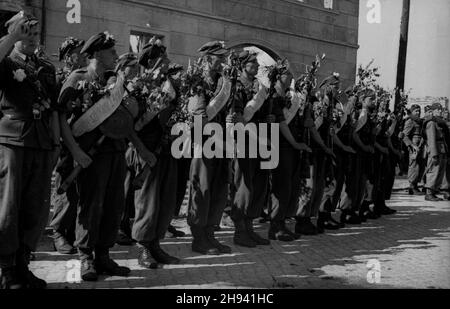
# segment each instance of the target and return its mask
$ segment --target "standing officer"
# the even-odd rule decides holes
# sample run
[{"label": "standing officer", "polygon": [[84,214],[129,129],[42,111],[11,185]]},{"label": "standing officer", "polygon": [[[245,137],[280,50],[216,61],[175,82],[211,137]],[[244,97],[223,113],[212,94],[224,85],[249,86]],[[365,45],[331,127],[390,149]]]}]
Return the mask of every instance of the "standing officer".
[{"label": "standing officer", "polygon": [[409,191],[409,195],[424,195],[418,188],[418,183],[419,183],[424,170],[423,153],[422,125],[422,121],[420,118],[421,114],[421,110],[419,105],[413,105],[410,109],[411,113],[409,119],[405,122],[404,131],[403,130],[404,135],[403,142],[408,147],[409,153],[409,158],[408,179],[410,184]]},{"label": "standing officer", "polygon": [[[86,154],[103,135],[98,127],[89,132],[83,134],[75,140],[67,119],[68,114],[74,113],[75,120],[82,116],[82,110],[72,108],[72,102],[83,100],[83,105],[95,103],[99,98],[92,98],[86,102],[85,85],[89,88],[106,87],[108,81],[104,78],[107,71],[114,70],[116,61],[118,57],[115,48],[115,40],[107,33],[101,33],[91,37],[82,48],[81,53],[86,53],[89,58],[89,64],[86,69],[74,71],[63,85],[59,101],[61,131],[65,144],[76,162],[84,168],[77,179],[77,187],[79,191],[79,197],[75,245],[78,249],[81,265],[81,278],[86,281],[94,281],[98,279],[98,274],[105,273],[109,275],[125,276],[131,271],[127,268],[120,266],[109,257],[109,249],[114,246],[124,205],[125,153],[126,145],[124,140],[114,140],[107,137],[97,148],[97,152],[92,158]],[[93,92],[93,96],[99,96]]]},{"label": "standing officer", "polygon": [[426,171],[426,188],[427,190],[425,198],[426,201],[442,201],[442,199],[437,197],[436,195],[439,190],[443,180],[444,174],[446,171],[448,148],[445,141],[445,137],[441,128],[438,123],[438,119],[441,115],[443,110],[442,105],[438,103],[434,103],[431,107],[433,117],[427,120],[425,124],[426,132],[425,131],[426,136],[428,159]]},{"label": "standing officer", "polygon": [[[306,98],[305,94],[296,93],[295,86],[290,89],[290,98],[287,98],[285,94],[292,76],[287,73],[287,78],[279,80],[276,86],[277,95],[285,108],[285,121],[280,122],[280,145],[279,164],[277,168],[272,171],[272,182],[270,222],[269,239],[289,242],[299,238],[300,235],[288,230],[285,224],[286,218],[295,216],[299,201],[301,176],[304,152],[311,152],[311,150],[303,141],[303,128],[308,125],[314,125],[310,113],[304,117],[304,107]],[[296,114],[292,119],[286,119],[287,112]]]},{"label": "standing officer", "polygon": [[[227,203],[227,193],[228,164],[227,159],[217,158],[206,158],[202,154],[202,158],[192,158],[190,173],[190,189],[188,219],[193,238],[192,251],[208,255],[217,255],[221,253],[231,253],[231,248],[220,243],[214,236],[214,227],[219,225],[222,215]],[[192,107],[193,116],[201,116],[204,124],[211,121],[217,122],[225,128],[226,108],[224,108],[230,97],[231,91],[231,80],[223,73],[222,66],[225,61],[225,57],[229,52],[222,42],[214,41],[206,44],[199,49],[205,69],[201,93],[193,98],[198,100],[196,105]]]},{"label": "standing officer", "polygon": [[46,288],[46,282],[34,276],[28,268],[30,252],[35,250],[48,219],[50,202],[51,175],[56,159],[54,150],[60,146],[58,116],[54,109],[57,94],[55,68],[45,60],[33,55],[38,45],[39,35],[35,18],[21,12],[6,23],[9,34],[0,40],[0,87],[1,97],[0,106],[1,110],[0,129],[0,265],[1,271],[0,288],[10,289],[19,288]]},{"label": "standing officer", "polygon": [[[137,242],[139,250],[138,264],[147,268],[156,268],[154,261],[163,264],[178,264],[180,260],[163,251],[160,245],[160,239],[163,239],[173,217],[176,206],[177,198],[176,194],[177,188],[178,163],[171,153],[171,141],[164,136],[172,129],[167,127],[169,119],[174,109],[173,105],[163,110],[139,131],[138,136],[147,148],[153,152],[159,152],[159,156],[156,164],[144,179],[142,187],[135,192],[135,218],[132,230],[132,236]],[[140,63],[152,63],[161,59],[165,59],[161,62],[168,62],[165,45],[155,42],[147,45],[140,56]],[[168,94],[174,103],[178,102],[175,93]],[[164,84],[171,83],[170,79],[160,81]],[[166,68],[160,72],[165,75]]]},{"label": "standing officer", "polygon": [[[61,200],[53,206],[53,216],[50,225],[53,229],[54,248],[61,254],[72,254],[76,253],[76,249],[72,246],[75,239],[75,232],[76,212],[78,200],[78,194],[75,183],[68,188],[66,194],[66,198]],[[76,38],[68,37],[62,44],[59,50],[59,60],[64,62],[64,67],[58,72],[57,77],[58,88],[61,88],[64,82],[73,71],[81,68],[87,65],[86,57],[81,54],[80,52],[85,42]],[[69,176],[74,167],[73,163],[73,159],[66,147],[63,147],[60,159],[56,168],[56,184],[58,184]]]}]

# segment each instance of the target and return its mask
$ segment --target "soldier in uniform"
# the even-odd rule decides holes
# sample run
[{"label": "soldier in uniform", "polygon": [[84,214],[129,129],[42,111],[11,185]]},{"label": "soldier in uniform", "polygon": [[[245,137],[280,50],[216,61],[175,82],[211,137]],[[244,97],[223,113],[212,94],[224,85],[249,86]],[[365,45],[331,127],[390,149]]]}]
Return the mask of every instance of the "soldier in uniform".
[{"label": "soldier in uniform", "polygon": [[[54,248],[61,254],[72,254],[76,253],[76,249],[72,246],[75,239],[75,229],[76,213],[78,201],[78,192],[74,183],[68,189],[66,193],[66,198],[61,200],[54,205],[53,214],[50,225],[53,229]],[[62,44],[59,50],[59,60],[64,62],[64,67],[58,72],[57,77],[58,88],[61,88],[66,79],[74,70],[79,69],[87,65],[86,57],[80,53],[81,49],[85,42],[76,38],[68,37]],[[74,167],[73,163],[73,159],[66,147],[63,147],[60,159],[56,168],[56,182],[57,184],[67,178]]]},{"label": "soldier in uniform", "polygon": [[[306,93],[296,93],[293,86],[290,90],[290,98],[286,97],[285,94],[292,77],[288,75],[288,78],[278,81],[276,88],[280,100],[280,104],[284,105],[285,121],[280,122],[280,147],[279,164],[277,168],[272,171],[272,183],[270,220],[269,239],[289,242],[299,238],[300,235],[291,231],[286,227],[285,222],[286,218],[295,216],[299,201],[301,174],[305,164],[305,160],[301,160],[305,154],[312,151],[306,144],[304,138],[304,128],[312,126],[314,123],[310,114],[305,112],[304,108],[306,99]],[[287,113],[295,113],[292,119],[286,119]]]},{"label": "soldier in uniform", "polygon": [[364,195],[366,188],[366,183],[371,177],[373,172],[372,163],[372,156],[375,151],[374,146],[375,140],[373,123],[370,116],[373,109],[374,92],[370,90],[363,90],[359,96],[359,101],[362,102],[362,109],[354,126],[353,135],[353,141],[357,152],[355,159],[354,171],[352,176],[350,185],[351,189],[348,193],[349,200],[342,209],[340,221],[345,224],[361,224],[360,214],[367,218],[370,216],[370,212],[369,205],[362,206],[364,199]]},{"label": "soldier in uniform", "polygon": [[33,55],[38,46],[39,34],[37,26],[38,20],[21,12],[7,22],[8,34],[0,40],[0,106],[1,110],[0,129],[0,266],[1,270],[0,288],[8,289],[25,288],[40,289],[46,287],[46,282],[36,277],[28,268],[30,252],[35,250],[48,219],[50,203],[51,174],[56,161],[57,153],[55,149],[60,147],[60,139],[57,113],[54,109],[57,93],[55,68],[49,62]]},{"label": "soldier in uniform", "polygon": [[408,147],[409,153],[409,159],[408,180],[410,184],[409,191],[409,195],[424,195],[418,188],[418,184],[420,181],[424,170],[423,153],[422,122],[420,118],[421,110],[419,105],[413,105],[410,109],[410,113],[409,119],[405,122],[404,131],[403,129],[404,136],[403,140],[404,144]]},{"label": "soldier in uniform", "polygon": [[84,70],[76,70],[72,73],[64,84],[59,99],[59,106],[61,131],[65,144],[76,162],[84,168],[76,180],[79,196],[75,245],[78,249],[81,265],[81,278],[86,281],[94,281],[98,279],[98,274],[105,273],[109,275],[125,276],[131,271],[127,268],[120,266],[109,257],[109,250],[115,243],[124,206],[125,153],[126,147],[125,139],[118,140],[107,138],[97,147],[97,152],[92,158],[86,153],[104,136],[98,127],[91,131],[83,134],[75,140],[67,119],[73,112],[75,121],[82,116],[83,112],[79,105],[72,107],[73,102],[83,101],[81,107],[85,108],[84,104],[96,103],[100,98],[92,98],[87,103],[82,85],[90,85],[87,87],[107,87],[108,81],[105,77],[107,72],[114,69],[118,57],[115,48],[115,40],[107,33],[101,33],[91,37],[82,48],[81,53],[86,53],[89,58],[89,65]]},{"label": "soldier in uniform", "polygon": [[[314,115],[314,126],[309,127],[309,133],[313,143],[313,150],[312,161],[313,169],[312,182],[313,182],[310,202],[300,206],[297,212],[295,232],[304,235],[316,235],[324,229],[319,229],[312,223],[311,218],[319,216],[319,209],[321,205],[325,186],[326,186],[326,172],[327,174],[326,164],[330,164],[331,160],[335,160],[335,154],[331,148],[332,144],[330,129],[331,123],[329,118],[322,115]],[[326,85],[338,89],[340,82],[337,77],[333,76],[324,80],[323,86]],[[316,95],[308,101],[312,102],[304,111],[314,114],[313,104],[320,104],[319,100]]]},{"label": "soldier in uniform", "polygon": [[443,200],[435,195],[440,191],[439,190],[443,180],[444,174],[446,172],[447,162],[448,145],[446,145],[445,137],[441,128],[438,123],[443,109],[440,103],[434,103],[431,107],[433,117],[426,120],[425,123],[425,130],[427,147],[428,159],[426,171],[426,188],[427,190],[425,198],[426,201],[441,201]]},{"label": "soldier in uniform", "polygon": [[[227,159],[215,158],[210,159],[203,156],[199,158],[192,158],[190,173],[190,191],[189,200],[188,221],[193,237],[192,250],[201,254],[214,255],[231,252],[231,248],[220,243],[214,236],[215,226],[219,225],[222,215],[227,203],[227,182],[229,165]],[[206,44],[199,49],[203,62],[207,67],[202,85],[201,94],[197,96],[197,105],[192,107],[193,116],[201,116],[204,124],[213,121],[225,126],[226,114],[225,104],[229,99],[231,92],[231,80],[223,73],[222,66],[229,51],[225,47],[223,42],[213,41]],[[213,99],[223,92],[220,102]]]},{"label": "soldier in uniform", "polygon": [[[157,115],[138,132],[138,136],[147,148],[151,151],[159,154],[156,164],[146,176],[141,187],[135,193],[135,218],[132,230],[132,236],[136,241],[139,249],[138,264],[146,268],[154,268],[158,266],[155,262],[163,264],[178,264],[181,260],[166,253],[160,246],[160,240],[163,239],[173,217],[177,203],[177,191],[178,163],[171,153],[171,143],[167,136],[167,125],[175,106],[172,104]],[[140,56],[140,64],[146,64],[146,69],[157,69],[152,65],[160,59],[165,59],[159,63],[169,62],[166,52],[166,47],[158,41],[154,41],[145,46]],[[177,102],[176,93],[168,93],[173,103]],[[165,80],[160,80],[163,84],[172,82],[170,77]],[[166,75],[168,67],[162,69],[161,74]]]}]

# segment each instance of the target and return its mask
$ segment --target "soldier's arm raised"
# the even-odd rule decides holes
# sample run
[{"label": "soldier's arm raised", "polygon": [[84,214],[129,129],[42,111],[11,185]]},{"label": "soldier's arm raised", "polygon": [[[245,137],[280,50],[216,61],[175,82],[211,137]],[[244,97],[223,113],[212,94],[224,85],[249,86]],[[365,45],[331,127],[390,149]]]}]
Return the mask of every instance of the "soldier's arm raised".
[{"label": "soldier's arm raised", "polygon": [[26,23],[27,19],[23,16],[10,24],[8,28],[9,34],[5,36],[0,39],[0,61],[1,61],[8,56],[16,42],[26,39],[32,35],[32,30]]}]

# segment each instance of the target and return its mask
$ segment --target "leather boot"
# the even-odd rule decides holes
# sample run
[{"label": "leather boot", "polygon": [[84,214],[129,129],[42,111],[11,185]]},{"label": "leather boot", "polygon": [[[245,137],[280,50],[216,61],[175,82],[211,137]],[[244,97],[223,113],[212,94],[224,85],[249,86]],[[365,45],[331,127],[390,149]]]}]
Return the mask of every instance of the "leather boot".
[{"label": "leather boot", "polygon": [[98,276],[97,272],[95,268],[93,255],[91,250],[89,249],[82,249],[78,249],[81,266],[80,271],[81,279],[84,281],[96,281],[98,280]]},{"label": "leather boot", "polygon": [[342,210],[341,216],[340,218],[340,222],[345,224],[354,225],[360,225],[362,222],[360,218],[354,211],[348,210]]},{"label": "leather boot", "polygon": [[260,235],[254,232],[253,223],[253,219],[248,219],[250,218],[244,220],[244,221],[248,234],[252,240],[257,244],[255,245],[266,245],[264,246],[270,245],[270,241],[267,239],[262,238]]},{"label": "leather boot", "polygon": [[95,252],[95,256],[94,263],[97,274],[106,274],[110,276],[116,276],[125,277],[129,274],[131,270],[127,267],[121,266],[111,259],[109,255],[109,249],[105,248],[96,248]]},{"label": "leather boot", "polygon": [[55,251],[56,251],[62,254],[68,255],[75,254],[76,250],[69,242],[61,233],[55,231],[53,235],[53,243]]},{"label": "leather boot", "polygon": [[146,268],[151,269],[155,269],[159,268],[157,263],[152,256],[149,249],[145,246],[140,244],[138,244],[138,264],[143,267]]},{"label": "leather boot", "polygon": [[26,248],[20,248],[16,253],[16,261],[15,272],[19,281],[25,289],[45,289],[47,286],[47,282],[37,277],[30,271],[28,266],[30,261],[29,258],[31,251]]},{"label": "leather boot", "polygon": [[359,212],[359,216],[362,222],[365,222],[369,219],[374,220],[379,219],[381,216],[381,214],[374,212],[370,210],[370,203],[366,201],[364,201]]},{"label": "leather boot", "polygon": [[296,218],[297,221],[295,227],[295,232],[302,235],[313,236],[318,234],[320,232],[316,229],[318,228],[312,224],[311,220],[309,217],[303,218],[305,217],[300,217]]},{"label": "leather boot", "polygon": [[281,229],[286,233],[292,237],[295,239],[293,240],[297,240],[301,238],[301,234],[299,234],[290,230],[289,227],[288,229],[284,220],[280,222]]},{"label": "leather boot", "polygon": [[0,280],[0,289],[8,289],[6,290],[13,289],[23,289],[24,287],[22,283],[20,282],[18,277],[16,273],[15,267],[9,267],[7,268],[3,268],[1,269]]},{"label": "leather boot", "polygon": [[250,248],[255,248],[257,244],[250,236],[248,232],[247,227],[244,220],[239,220],[241,221],[235,221],[235,226],[234,243],[237,245]]},{"label": "leather boot", "polygon": [[215,229],[214,226],[209,226],[205,228],[205,231],[206,237],[210,244],[215,248],[222,254],[229,254],[232,252],[231,247],[222,244],[215,238],[214,233]]},{"label": "leather boot", "polygon": [[158,263],[165,264],[169,265],[178,264],[181,262],[178,258],[171,256],[167,253],[160,247],[160,243],[158,239],[151,242],[150,241],[149,248],[150,252],[152,256]]},{"label": "leather boot", "polygon": [[270,240],[276,240],[284,242],[290,242],[294,241],[294,238],[285,231],[282,227],[280,222],[275,221],[271,221],[269,230],[268,235]]},{"label": "leather boot", "polygon": [[331,214],[327,212],[320,212],[319,215],[317,222],[317,228],[320,230],[337,230],[340,228],[339,225],[334,223],[330,218],[331,218]]},{"label": "leather boot", "polygon": [[425,200],[428,201],[437,202],[442,201],[444,200],[436,196],[434,191],[430,189],[427,189],[427,194],[426,192]]},{"label": "leather boot", "polygon": [[218,249],[212,246],[208,240],[207,241],[206,234],[204,228],[197,226],[191,226],[191,230],[193,238],[192,247],[192,251],[195,252],[205,255],[219,255],[220,253]]},{"label": "leather boot", "polygon": [[185,233],[182,231],[177,230],[173,225],[169,225],[168,230],[168,232],[172,234],[174,238],[183,237],[185,236]]}]

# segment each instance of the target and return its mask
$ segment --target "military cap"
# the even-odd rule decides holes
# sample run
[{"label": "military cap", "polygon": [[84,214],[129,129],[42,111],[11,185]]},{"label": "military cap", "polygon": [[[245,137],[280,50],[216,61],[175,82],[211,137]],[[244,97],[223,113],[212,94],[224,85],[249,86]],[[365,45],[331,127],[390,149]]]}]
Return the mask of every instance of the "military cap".
[{"label": "military cap", "polygon": [[426,105],[428,106],[425,106],[424,110],[426,113],[430,111],[431,110],[431,106],[430,105]]},{"label": "military cap", "polygon": [[225,42],[221,41],[212,41],[203,45],[198,51],[201,55],[212,55],[221,56],[226,54],[230,51],[225,47]]},{"label": "military cap", "polygon": [[419,109],[420,111],[421,107],[419,105],[415,104],[414,104],[410,107],[410,111],[412,112]]},{"label": "military cap", "polygon": [[167,49],[163,44],[161,40],[156,38],[157,37],[153,37],[143,48],[139,56],[139,61],[138,59],[139,64],[145,67],[147,66],[149,61],[151,60],[155,60],[159,58],[165,54]]},{"label": "military cap", "polygon": [[12,25],[19,20],[24,17],[27,19],[25,23],[26,24],[30,25],[28,26],[33,26],[37,24],[38,24],[38,19],[32,15],[30,14],[25,14],[24,11],[20,11],[9,20],[5,23],[5,27],[8,28]]},{"label": "military cap", "polygon": [[181,71],[183,71],[183,66],[179,64],[175,63],[170,63],[168,70],[167,75],[172,76],[170,75],[174,75]]},{"label": "military cap", "polygon": [[91,56],[96,52],[114,47],[115,45],[115,40],[112,35],[111,35],[107,32],[103,32],[90,37],[84,45],[81,51],[82,54],[85,53]]},{"label": "military cap", "polygon": [[253,62],[257,62],[257,54],[255,53],[250,52],[246,50],[245,50],[241,52],[238,57],[239,61],[239,62],[241,65],[245,65],[246,63]]},{"label": "military cap", "polygon": [[319,86],[319,88],[323,88],[321,87],[331,85],[336,85],[340,83],[340,75],[337,73],[333,73],[333,75],[329,76],[323,80]]},{"label": "military cap", "polygon": [[443,106],[439,103],[436,102],[434,103],[430,106],[430,110],[434,111],[435,110],[443,110]]},{"label": "military cap", "polygon": [[80,40],[76,38],[71,37],[67,37],[59,49],[59,61],[62,61],[63,59],[77,48],[82,46],[86,43],[85,42],[84,40]]},{"label": "military cap", "polygon": [[120,69],[138,64],[138,60],[137,56],[133,53],[126,53],[119,56],[119,57],[116,68],[116,70],[120,70]]}]

